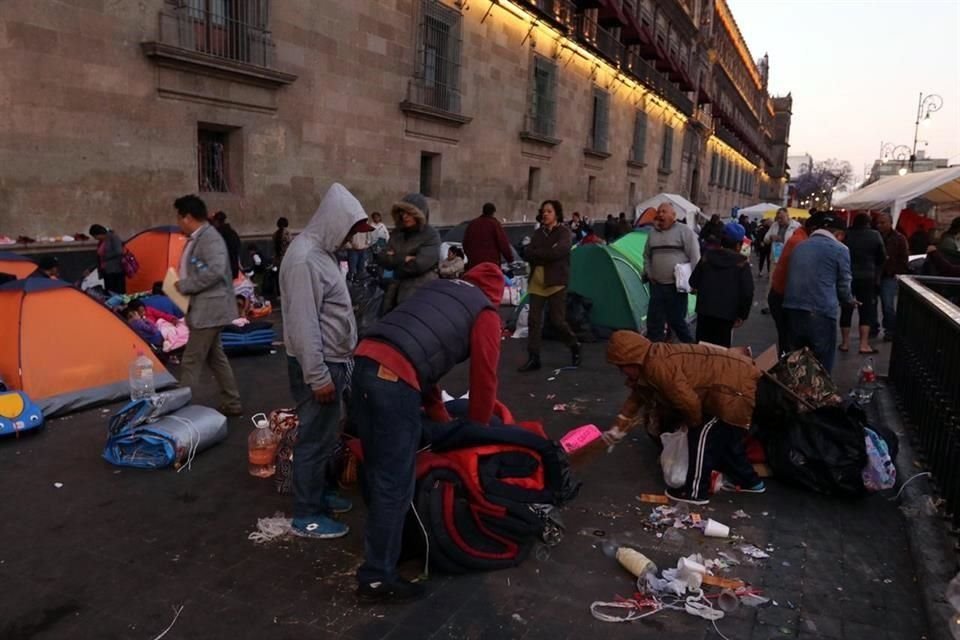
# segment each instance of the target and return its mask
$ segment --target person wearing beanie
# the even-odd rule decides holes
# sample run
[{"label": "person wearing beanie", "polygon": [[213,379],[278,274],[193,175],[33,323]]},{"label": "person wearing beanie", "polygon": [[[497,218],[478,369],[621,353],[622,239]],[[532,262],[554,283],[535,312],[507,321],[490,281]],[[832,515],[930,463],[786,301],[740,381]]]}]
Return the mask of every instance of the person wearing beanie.
[{"label": "person wearing beanie", "polygon": [[438,232],[429,224],[429,206],[425,197],[418,193],[412,193],[405,196],[392,207],[391,214],[396,228],[387,243],[385,250],[376,255],[376,262],[385,269],[394,271],[394,278],[387,290],[384,299],[384,314],[409,298],[417,288],[438,277],[437,269],[440,258],[441,239]]},{"label": "person wearing beanie", "polygon": [[497,371],[501,347],[499,305],[503,288],[503,273],[497,265],[484,263],[466,272],[462,280],[442,279],[424,283],[403,302],[366,331],[355,352],[350,414],[363,446],[364,476],[369,505],[364,547],[366,559],[357,572],[359,600],[372,603],[399,602],[423,596],[423,586],[402,579],[397,572],[405,520],[414,495],[416,455],[420,445],[424,420],[443,423],[450,421],[438,383],[455,366],[469,359],[469,421],[488,425],[495,409],[498,382]]},{"label": "person wearing beanie", "polygon": [[691,289],[697,293],[696,311],[697,315],[696,340],[726,347],[731,346],[733,328],[741,326],[748,316],[753,302],[754,284],[748,258],[740,253],[746,230],[739,223],[731,222],[721,226],[719,234],[719,247],[707,249],[690,277]]},{"label": "person wearing beanie", "polygon": [[748,493],[764,493],[765,485],[747,459],[743,440],[752,422],[760,370],[748,357],[732,351],[699,344],[654,343],[638,333],[622,330],[613,333],[608,345],[607,358],[625,377],[630,392],[611,428],[602,434],[604,442],[612,446],[618,443],[635,424],[642,408],[652,403],[665,409],[663,416],[680,418],[675,428],[686,430],[689,458],[686,482],[682,488],[665,490],[667,497],[675,501],[699,505],[708,504],[712,472],[716,469],[725,475],[719,490]]}]

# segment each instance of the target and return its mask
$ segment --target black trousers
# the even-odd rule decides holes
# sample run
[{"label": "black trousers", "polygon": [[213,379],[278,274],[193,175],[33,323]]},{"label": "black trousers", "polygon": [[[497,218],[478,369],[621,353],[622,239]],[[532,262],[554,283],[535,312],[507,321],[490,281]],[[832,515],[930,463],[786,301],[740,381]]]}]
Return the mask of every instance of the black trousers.
[{"label": "black trousers", "polygon": [[118,294],[126,294],[125,285],[125,275],[122,273],[110,274],[101,274],[104,281],[104,286],[107,291]]},{"label": "black trousers", "polygon": [[689,428],[687,436],[688,440],[689,462],[686,488],[693,498],[709,497],[711,475],[714,470],[722,472],[734,485],[742,487],[753,487],[761,481],[747,458],[743,440],[746,433],[745,429],[727,424],[713,417],[703,425]]},{"label": "black trousers", "polygon": [[726,320],[714,317],[697,314],[696,338],[697,342],[708,342],[720,346],[729,348],[731,345],[734,321]]},{"label": "black trousers", "polygon": [[792,350],[790,337],[783,306],[784,296],[772,290],[769,291],[767,301],[771,316],[774,320],[778,336],[778,356],[783,354]]}]

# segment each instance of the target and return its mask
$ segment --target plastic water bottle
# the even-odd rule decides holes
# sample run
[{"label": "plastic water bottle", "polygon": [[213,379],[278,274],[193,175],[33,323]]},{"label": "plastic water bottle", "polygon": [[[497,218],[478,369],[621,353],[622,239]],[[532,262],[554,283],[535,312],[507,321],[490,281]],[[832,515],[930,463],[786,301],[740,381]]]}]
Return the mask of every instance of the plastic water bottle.
[{"label": "plastic water bottle", "polygon": [[269,423],[265,414],[260,413],[252,416],[252,421],[255,427],[248,437],[248,472],[255,477],[267,478],[273,476],[276,470],[275,461],[280,437],[269,427]]},{"label": "plastic water bottle", "polygon": [[155,394],[154,372],[152,360],[141,351],[137,351],[138,355],[130,365],[129,374],[129,381],[130,397],[132,401],[138,400],[149,397]]},{"label": "plastic water bottle", "polygon": [[873,365],[873,358],[869,356],[859,370],[858,385],[855,390],[855,398],[859,405],[863,405],[868,404],[872,398],[876,388],[876,374]]}]

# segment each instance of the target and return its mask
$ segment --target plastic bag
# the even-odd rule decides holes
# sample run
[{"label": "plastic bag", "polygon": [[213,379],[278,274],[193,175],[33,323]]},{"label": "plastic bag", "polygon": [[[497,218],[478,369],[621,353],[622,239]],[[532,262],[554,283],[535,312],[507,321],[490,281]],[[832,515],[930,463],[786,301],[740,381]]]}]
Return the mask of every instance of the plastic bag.
[{"label": "plastic bag", "polygon": [[686,430],[679,430],[674,432],[661,433],[660,437],[663,447],[660,458],[665,483],[672,488],[681,488],[686,482],[689,460]]},{"label": "plastic bag", "polygon": [[693,265],[689,262],[676,264],[674,268],[675,285],[678,292],[685,293],[691,292],[691,288],[689,281],[693,271]]},{"label": "plastic bag", "polygon": [[896,469],[889,452],[887,444],[876,432],[869,428],[865,428],[865,443],[868,461],[862,473],[865,488],[870,491],[876,491],[892,488],[896,483]]}]

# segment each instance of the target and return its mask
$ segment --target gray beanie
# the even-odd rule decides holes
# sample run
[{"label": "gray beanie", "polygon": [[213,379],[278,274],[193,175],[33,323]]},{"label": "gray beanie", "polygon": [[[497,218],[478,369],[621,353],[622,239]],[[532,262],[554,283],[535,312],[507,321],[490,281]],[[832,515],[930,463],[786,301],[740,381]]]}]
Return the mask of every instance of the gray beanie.
[{"label": "gray beanie", "polygon": [[410,193],[401,198],[401,201],[416,207],[422,212],[426,221],[429,222],[429,205],[426,197],[419,193]]}]

